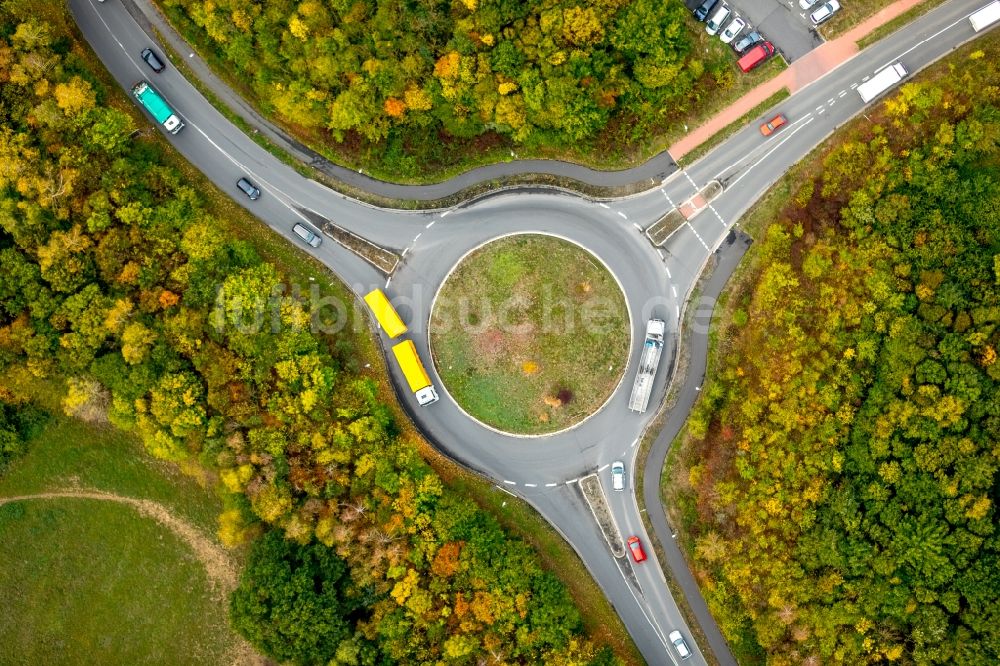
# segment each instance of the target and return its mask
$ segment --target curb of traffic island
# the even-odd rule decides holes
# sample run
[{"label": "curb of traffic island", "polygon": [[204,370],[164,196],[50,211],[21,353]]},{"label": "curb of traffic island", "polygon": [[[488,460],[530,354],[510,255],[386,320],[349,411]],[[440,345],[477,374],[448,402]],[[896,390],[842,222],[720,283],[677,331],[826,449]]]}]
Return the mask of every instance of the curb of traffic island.
[{"label": "curb of traffic island", "polygon": [[608,505],[599,477],[595,472],[579,480],[579,487],[594,517],[597,522],[614,557],[621,558],[625,556],[625,547],[618,527]]},{"label": "curb of traffic island", "polygon": [[662,247],[681,226],[708,207],[711,201],[725,191],[719,180],[711,180],[694,195],[679,205],[673,208],[651,225],[645,229],[644,233],[652,244],[656,247]]}]

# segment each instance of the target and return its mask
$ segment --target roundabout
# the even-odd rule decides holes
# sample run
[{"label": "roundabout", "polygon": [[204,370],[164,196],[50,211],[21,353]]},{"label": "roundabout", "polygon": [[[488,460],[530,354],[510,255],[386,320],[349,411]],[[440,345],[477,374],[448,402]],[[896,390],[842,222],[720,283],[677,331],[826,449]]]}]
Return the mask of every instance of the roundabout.
[{"label": "roundabout", "polygon": [[618,282],[596,255],[573,243],[550,235],[519,234],[496,239],[471,251],[452,269],[434,300],[430,323],[430,342],[432,358],[443,385],[467,415],[493,429],[516,435],[545,435],[576,426],[602,407],[620,383],[627,360],[630,327],[628,307]]}]

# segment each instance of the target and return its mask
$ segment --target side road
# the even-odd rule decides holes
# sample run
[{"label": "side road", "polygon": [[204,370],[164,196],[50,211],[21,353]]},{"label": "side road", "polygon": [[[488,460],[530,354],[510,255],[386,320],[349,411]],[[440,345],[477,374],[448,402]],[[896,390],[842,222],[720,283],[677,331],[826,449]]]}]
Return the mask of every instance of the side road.
[{"label": "side road", "polygon": [[431,201],[444,198],[488,181],[528,174],[544,174],[572,179],[595,187],[613,187],[643,183],[649,188],[657,186],[678,168],[670,154],[665,151],[639,166],[619,171],[602,171],[571,163],[554,160],[513,160],[470,169],[444,182],[422,185],[405,185],[383,181],[333,163],[288,135],[280,128],[259,114],[248,102],[214,74],[206,63],[176,31],[151,0],[122,0],[124,7],[150,35],[157,33],[173,51],[184,56],[185,64],[197,79],[234,113],[258,132],[300,161],[351,187],[390,199]]},{"label": "side road", "polygon": [[262,116],[244,99],[214,74],[206,63],[174,29],[151,0],[121,0],[126,9],[149,34],[158,33],[173,51],[185,56],[185,63],[197,79],[234,113],[255,130],[300,161],[353,188],[389,199],[431,201],[444,198],[489,181],[531,174],[544,174],[571,179],[594,187],[637,186],[655,187],[678,169],[675,161],[779,90],[786,87],[793,93],[818,80],[826,73],[852,58],[858,51],[856,41],[918,4],[922,0],[898,0],[838,39],[826,43],[793,63],[780,75],[749,92],[670,147],[644,163],[628,169],[613,171],[602,171],[571,163],[553,160],[512,160],[471,169],[443,182],[421,185],[405,185],[383,181],[335,164],[293,138]]}]

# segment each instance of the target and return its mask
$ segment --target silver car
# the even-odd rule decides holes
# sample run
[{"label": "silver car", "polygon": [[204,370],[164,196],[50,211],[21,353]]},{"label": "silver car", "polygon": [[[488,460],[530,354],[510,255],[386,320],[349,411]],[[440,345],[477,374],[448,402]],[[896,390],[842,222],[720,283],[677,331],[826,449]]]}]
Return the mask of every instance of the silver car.
[{"label": "silver car", "polygon": [[713,36],[717,34],[722,26],[728,19],[732,12],[728,5],[723,4],[708,20],[706,26],[706,30],[709,35]]},{"label": "silver car", "polygon": [[294,233],[304,240],[307,243],[314,248],[319,246],[322,240],[320,236],[302,224],[296,223],[293,227]]},{"label": "silver car", "polygon": [[680,631],[674,630],[669,634],[668,639],[677,652],[681,659],[688,659],[692,654],[690,649]]},{"label": "silver car", "polygon": [[841,8],[840,3],[836,0],[829,0],[811,14],[810,19],[814,25],[818,25],[828,19]]}]

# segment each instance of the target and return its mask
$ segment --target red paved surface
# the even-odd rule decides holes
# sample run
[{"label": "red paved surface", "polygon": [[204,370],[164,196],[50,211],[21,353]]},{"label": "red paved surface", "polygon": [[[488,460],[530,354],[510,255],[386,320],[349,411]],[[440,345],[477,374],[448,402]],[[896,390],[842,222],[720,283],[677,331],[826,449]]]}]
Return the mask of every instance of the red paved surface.
[{"label": "red paved surface", "polygon": [[779,75],[755,88],[678,141],[667,150],[675,161],[745,114],[783,88],[788,88],[792,94],[803,88],[850,59],[858,52],[856,42],[877,28],[919,4],[923,0],[897,0],[838,38],[825,43],[793,63]]},{"label": "red paved surface", "polygon": [[685,219],[689,219],[692,217],[707,205],[707,203],[703,196],[699,194],[685,202],[678,208]]}]

